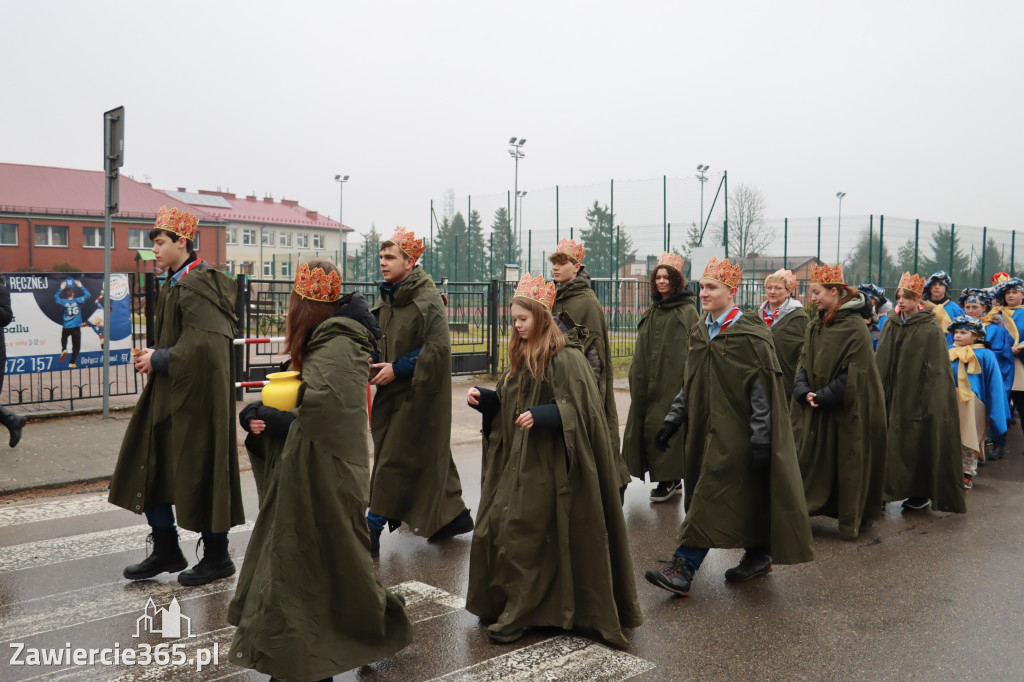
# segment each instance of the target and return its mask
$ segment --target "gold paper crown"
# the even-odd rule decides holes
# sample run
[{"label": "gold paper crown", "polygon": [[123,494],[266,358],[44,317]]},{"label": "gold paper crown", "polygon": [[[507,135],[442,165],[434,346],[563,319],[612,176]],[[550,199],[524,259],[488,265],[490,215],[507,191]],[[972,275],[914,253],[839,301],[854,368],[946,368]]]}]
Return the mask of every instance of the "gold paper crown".
[{"label": "gold paper crown", "polygon": [[418,260],[425,252],[426,248],[422,239],[416,239],[415,233],[409,230],[405,227],[401,227],[390,237],[389,241],[393,242],[401,251],[411,258]]},{"label": "gold paper crown", "polygon": [[732,265],[727,258],[720,261],[716,257],[712,257],[708,262],[701,279],[711,279],[722,283],[731,288],[737,288],[743,273],[740,264]]},{"label": "gold paper crown", "polygon": [[915,293],[919,296],[923,294],[925,280],[917,274],[913,274],[909,272],[905,272],[901,277],[897,289],[906,289]]},{"label": "gold paper crown", "polygon": [[545,283],[543,276],[538,276],[532,279],[530,273],[526,273],[520,281],[513,296],[527,298],[538,302],[550,311],[552,309],[556,294],[556,288],[553,282]]},{"label": "gold paper crown", "polygon": [[843,285],[845,284],[843,277],[843,268],[841,264],[837,264],[833,266],[825,264],[821,266],[815,266],[812,268],[811,279],[811,284],[822,284],[826,285],[830,284]]},{"label": "gold paper crown", "polygon": [[556,248],[552,255],[560,254],[564,254],[577,263],[582,263],[585,255],[586,251],[583,245],[569,238],[562,238],[558,243]]},{"label": "gold paper crown", "polygon": [[1006,272],[997,272],[992,276],[991,281],[993,285],[995,285],[1011,279],[1010,274]]},{"label": "gold paper crown", "polygon": [[673,252],[663,252],[658,262],[658,266],[665,265],[672,267],[682,274],[684,266],[684,261],[681,256]]},{"label": "gold paper crown", "polygon": [[166,206],[162,206],[159,212],[154,227],[160,229],[176,234],[181,237],[194,241],[198,225],[198,219],[187,212],[179,211],[176,207],[169,209]]},{"label": "gold paper crown", "polygon": [[299,266],[295,280],[294,287],[295,292],[306,299],[321,302],[335,302],[341,298],[341,276],[336,270],[327,274],[320,266],[310,270],[309,263],[304,263]]}]

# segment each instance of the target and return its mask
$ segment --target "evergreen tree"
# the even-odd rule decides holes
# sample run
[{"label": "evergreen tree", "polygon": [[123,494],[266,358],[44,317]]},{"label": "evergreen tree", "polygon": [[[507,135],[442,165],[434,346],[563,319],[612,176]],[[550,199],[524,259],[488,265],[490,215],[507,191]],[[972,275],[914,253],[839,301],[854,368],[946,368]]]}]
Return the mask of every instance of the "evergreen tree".
[{"label": "evergreen tree", "polygon": [[[851,254],[844,263],[844,276],[847,282],[855,285],[864,282],[868,282],[885,285],[878,281],[879,261],[881,256],[882,272],[882,279],[887,282],[893,277],[897,267],[887,247],[883,242],[880,256],[877,235],[869,235],[869,231],[863,231]],[[897,280],[900,273],[895,273]]]},{"label": "evergreen tree", "polygon": [[468,228],[468,241],[469,263],[468,281],[477,282],[489,280],[488,254],[480,215],[478,211],[472,210],[469,216]]},{"label": "evergreen tree", "polygon": [[936,271],[943,270],[949,274],[952,280],[951,290],[958,290],[969,285],[971,265],[970,259],[963,251],[961,247],[961,236],[953,233],[950,228],[939,225],[937,230],[932,234],[930,248],[931,253],[925,256],[924,248],[919,256],[919,271],[922,276],[927,277]]},{"label": "evergreen tree", "polygon": [[[585,262],[592,277],[615,277],[615,264],[621,265],[632,256],[637,254],[629,235],[620,227],[613,233],[614,217],[607,206],[601,207],[597,200],[588,210],[586,217],[590,229],[580,229],[581,240],[587,252]],[[617,238],[613,241],[613,235]]]},{"label": "evergreen tree", "polygon": [[500,207],[495,212],[490,228],[488,251],[488,265],[492,278],[500,280],[504,274],[504,265],[515,261],[516,245],[515,236],[511,234],[511,221],[506,207]]},{"label": "evergreen tree", "polygon": [[[439,225],[432,247],[430,274],[438,281],[444,276],[454,281],[456,278],[452,276],[454,263],[452,258],[455,246],[454,241],[453,220],[444,217]],[[462,220],[463,231],[466,226]]]}]

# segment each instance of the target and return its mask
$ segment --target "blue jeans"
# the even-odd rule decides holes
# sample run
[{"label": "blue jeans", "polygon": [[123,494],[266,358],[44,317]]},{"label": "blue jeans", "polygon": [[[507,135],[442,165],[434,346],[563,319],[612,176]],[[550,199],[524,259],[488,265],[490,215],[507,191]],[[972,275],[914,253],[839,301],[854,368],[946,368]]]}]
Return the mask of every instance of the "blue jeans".
[{"label": "blue jeans", "polygon": [[703,548],[681,545],[675,550],[674,555],[685,560],[692,572],[696,573],[709,552],[709,548]]},{"label": "blue jeans", "polygon": [[[176,529],[174,512],[171,504],[164,503],[155,505],[149,509],[145,510],[145,514],[149,525],[154,529],[167,530],[172,530]],[[228,532],[218,533],[214,533],[203,530],[202,537],[226,537]]]},{"label": "blue jeans", "polygon": [[367,520],[368,526],[371,532],[382,533],[385,526],[389,521],[386,517],[380,516],[368,511],[367,514]]}]

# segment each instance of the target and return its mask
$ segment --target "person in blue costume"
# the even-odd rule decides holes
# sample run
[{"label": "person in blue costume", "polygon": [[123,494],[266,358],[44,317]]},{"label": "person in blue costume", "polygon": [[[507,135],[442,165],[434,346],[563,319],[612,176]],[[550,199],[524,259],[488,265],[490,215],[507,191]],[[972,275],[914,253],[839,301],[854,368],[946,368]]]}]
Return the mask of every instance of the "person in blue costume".
[{"label": "person in blue costume", "polygon": [[998,448],[1005,444],[1007,413],[1007,406],[1004,399],[1005,391],[997,360],[985,341],[986,330],[980,321],[966,316],[959,316],[953,320],[946,330],[954,336],[954,346],[948,352],[957,389],[965,489],[973,488],[973,479],[977,472],[977,462],[985,458],[984,443],[987,432]]},{"label": "person in blue costume", "polygon": [[[1024,333],[1024,287],[1024,280],[1014,277],[999,283],[994,288],[994,298],[996,305],[989,314],[994,317],[1000,314],[1003,326],[1009,334],[1013,342],[1012,351],[1014,355],[1014,376],[1010,388],[1011,401],[1018,414],[1024,414],[1024,357],[1021,344]],[[1022,420],[1022,431],[1024,431],[1024,420]]]},{"label": "person in blue costume", "polygon": [[882,329],[887,319],[888,312],[892,309],[891,303],[886,299],[884,288],[871,283],[863,283],[858,286],[858,291],[866,297],[873,307],[872,317],[866,320],[871,337],[873,349],[877,350],[878,340]]},{"label": "person in blue costume", "polygon": [[[1006,394],[1007,409],[1005,413],[1010,414],[1010,392],[1014,377],[1014,367],[1013,340],[1003,325],[1003,316],[999,314],[991,314],[993,295],[992,289],[967,288],[962,291],[959,301],[967,316],[980,321],[986,333],[986,342],[998,362]],[[986,450],[986,460],[999,460],[1002,456],[1002,449],[991,446]]]},{"label": "person in blue costume", "polygon": [[[963,309],[949,298],[949,292],[952,283],[949,275],[941,270],[934,273],[926,280],[923,295],[923,300],[926,306],[932,308],[940,327],[945,331],[953,319],[965,315]],[[948,331],[945,335],[948,348],[953,346],[953,336]]]},{"label": "person in blue costume", "polygon": [[[61,343],[62,350],[59,361],[64,362],[67,356],[67,341],[71,339],[72,355],[69,367],[76,368],[81,346],[81,330],[82,322],[81,306],[90,296],[88,289],[83,286],[81,281],[68,278],[60,284],[59,290],[54,293],[54,301],[63,308]],[[74,288],[79,287],[82,292],[81,296],[75,296]]]}]

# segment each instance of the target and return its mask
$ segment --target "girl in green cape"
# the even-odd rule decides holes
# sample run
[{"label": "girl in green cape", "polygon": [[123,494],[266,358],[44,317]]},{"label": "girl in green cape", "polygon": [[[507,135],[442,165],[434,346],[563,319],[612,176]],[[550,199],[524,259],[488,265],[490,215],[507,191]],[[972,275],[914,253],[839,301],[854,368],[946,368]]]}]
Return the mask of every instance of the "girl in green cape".
[{"label": "girl in green cape", "polygon": [[230,662],[290,681],[316,681],[390,656],[412,642],[413,631],[400,597],[384,588],[375,572],[369,550],[369,530],[365,519],[369,482],[366,387],[378,329],[365,301],[358,292],[340,297],[341,282],[337,269],[328,261],[314,260],[299,267],[289,306],[285,344],[293,369],[302,372],[297,407],[289,413],[263,406],[257,416],[247,422],[250,432],[283,441],[283,447],[264,475],[264,493],[227,619],[237,627],[229,657]]},{"label": "girl in green cape", "polygon": [[474,387],[468,391],[467,402],[483,414],[483,458],[481,499],[471,551],[467,609],[489,624],[489,635],[497,644],[518,640],[528,627],[589,628],[614,645],[627,646],[623,629],[642,624],[619,493],[616,454],[610,444],[602,399],[574,327],[564,336],[550,313],[555,294],[554,285],[526,274],[520,282],[510,308],[516,331],[509,343],[509,367],[499,380],[495,391]]},{"label": "girl in green cape", "polygon": [[870,335],[861,312],[869,303],[864,295],[844,284],[842,265],[813,267],[809,294],[819,311],[807,329],[794,387],[791,416],[809,514],[838,518],[840,534],[851,540],[879,517],[884,486],[886,445],[884,400]]}]

